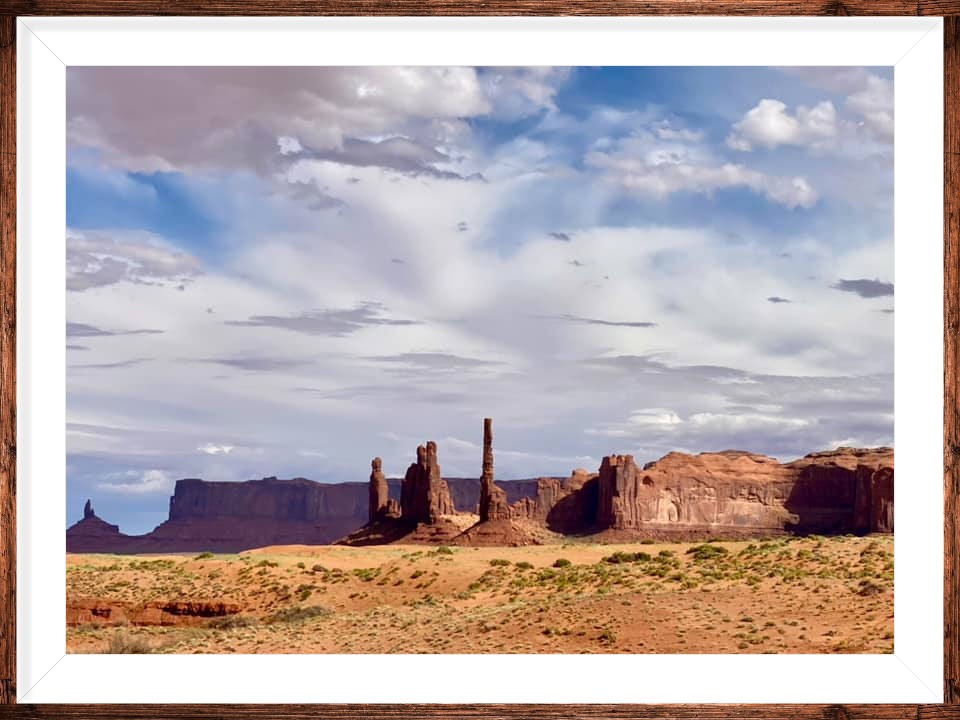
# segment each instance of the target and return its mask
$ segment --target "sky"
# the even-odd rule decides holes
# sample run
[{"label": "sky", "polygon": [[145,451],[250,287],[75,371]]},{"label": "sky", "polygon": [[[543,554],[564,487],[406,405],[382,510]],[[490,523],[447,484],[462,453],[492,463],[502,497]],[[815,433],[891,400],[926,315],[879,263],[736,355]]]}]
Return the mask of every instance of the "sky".
[{"label": "sky", "polygon": [[189,476],[218,481],[300,476],[323,482],[366,481],[374,455],[390,476],[402,475],[420,443],[435,439],[445,476],[479,476],[482,417],[494,417],[496,476],[501,479],[569,474],[573,468],[595,469],[607,453],[631,453],[642,463],[674,450],[697,452],[737,448],[789,459],[841,445],[893,445],[893,68],[639,67],[512,68],[402,67],[71,67],[67,70],[66,267],[67,309],[67,525],[78,520],[85,499],[124,532],[143,533],[164,521],[175,480]]}]

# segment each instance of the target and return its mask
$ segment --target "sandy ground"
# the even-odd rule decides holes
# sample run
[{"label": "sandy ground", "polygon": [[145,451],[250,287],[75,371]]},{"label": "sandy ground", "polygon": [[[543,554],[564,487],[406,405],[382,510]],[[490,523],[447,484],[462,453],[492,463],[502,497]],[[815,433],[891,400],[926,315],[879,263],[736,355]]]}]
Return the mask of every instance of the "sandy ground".
[{"label": "sandy ground", "polygon": [[67,649],[71,652],[257,653],[893,653],[893,536],[786,538],[749,542],[686,543],[607,545],[580,543],[514,548],[442,548],[422,546],[322,547],[299,546],[271,547],[234,555],[150,556],[67,555],[67,605],[81,601],[122,601],[132,608],[154,600],[213,600],[239,603],[241,613],[188,626],[111,625],[97,620],[67,628]]}]

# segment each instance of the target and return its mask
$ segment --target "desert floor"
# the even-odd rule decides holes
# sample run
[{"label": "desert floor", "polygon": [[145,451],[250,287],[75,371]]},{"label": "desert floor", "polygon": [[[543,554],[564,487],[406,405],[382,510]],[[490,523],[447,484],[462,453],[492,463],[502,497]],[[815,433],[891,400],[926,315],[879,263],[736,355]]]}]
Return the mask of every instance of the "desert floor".
[{"label": "desert floor", "polygon": [[120,601],[132,608],[154,600],[222,600],[240,604],[240,613],[191,625],[145,626],[93,622],[67,627],[68,652],[249,653],[893,653],[893,536],[813,537],[731,542],[607,545],[580,543],[512,548],[457,548],[399,545],[370,547],[308,546],[269,547],[236,555],[160,556],[66,555],[67,606],[80,601]]}]

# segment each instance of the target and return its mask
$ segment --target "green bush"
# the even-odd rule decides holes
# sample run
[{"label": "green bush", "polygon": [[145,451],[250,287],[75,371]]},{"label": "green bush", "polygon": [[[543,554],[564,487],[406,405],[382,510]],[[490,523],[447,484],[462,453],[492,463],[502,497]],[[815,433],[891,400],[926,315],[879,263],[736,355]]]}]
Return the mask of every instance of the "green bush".
[{"label": "green bush", "polygon": [[728,551],[725,547],[708,544],[701,544],[688,549],[686,554],[691,555],[695,561],[705,561],[715,559],[727,555]]},{"label": "green bush", "polygon": [[492,566],[508,566],[512,563],[505,559],[492,559],[488,562]]},{"label": "green bush", "polygon": [[213,558],[214,554],[210,552],[204,552],[194,557],[194,560],[201,560]]},{"label": "green bush", "polygon": [[527,570],[534,568],[533,564],[527,561],[520,561],[515,564],[516,569]]},{"label": "green bush", "polygon": [[572,564],[569,560],[564,558],[560,558],[554,562],[553,567],[558,568],[568,567]]}]

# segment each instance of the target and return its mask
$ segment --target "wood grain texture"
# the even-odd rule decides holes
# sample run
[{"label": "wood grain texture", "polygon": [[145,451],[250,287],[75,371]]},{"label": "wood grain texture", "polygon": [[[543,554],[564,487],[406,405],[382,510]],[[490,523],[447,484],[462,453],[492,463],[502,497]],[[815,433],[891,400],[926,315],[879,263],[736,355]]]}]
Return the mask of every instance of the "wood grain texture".
[{"label": "wood grain texture", "polygon": [[114,718],[126,720],[236,719],[334,720],[355,719],[368,720],[396,720],[401,717],[421,720],[496,720],[500,719],[521,720],[723,720],[730,718],[753,720],[779,719],[788,720],[931,720],[960,720],[960,706],[783,704],[779,705],[600,705],[455,705],[386,704],[382,705],[92,705],[23,705],[0,707],[0,717],[44,720],[84,718]]},{"label": "wood grain texture", "polygon": [[960,420],[958,402],[957,372],[960,349],[960,176],[960,129],[957,122],[960,103],[960,24],[957,17],[946,17],[944,31],[944,504],[944,702],[950,704],[960,702],[960,573],[960,527],[957,516],[960,493]]},{"label": "wood grain texture", "polygon": [[14,703],[16,696],[16,290],[16,36],[15,17],[0,17],[0,703]]},{"label": "wood grain texture", "polygon": [[358,15],[413,16],[437,15],[474,16],[518,15],[533,16],[685,15],[753,15],[776,16],[813,15],[833,16],[840,15],[923,15],[940,16],[960,13],[960,0],[482,0],[205,0],[4,0],[0,5],[0,13],[15,15],[184,15],[287,16],[312,15],[350,16]]},{"label": "wood grain texture", "polygon": [[957,518],[960,493],[960,424],[957,368],[960,355],[960,126],[960,21],[947,16],[944,34],[944,211],[945,233],[944,270],[944,500],[945,504],[944,625],[944,705],[364,705],[16,705],[16,471],[16,26],[15,15],[634,15],[960,15],[960,0],[483,0],[294,0],[287,2],[256,0],[150,0],[0,0],[0,718],[217,718],[362,718],[370,720],[405,718],[525,719],[674,718],[678,720],[718,720],[722,718],[804,720],[960,720],[960,525]]}]

